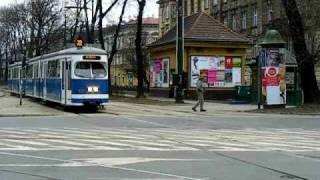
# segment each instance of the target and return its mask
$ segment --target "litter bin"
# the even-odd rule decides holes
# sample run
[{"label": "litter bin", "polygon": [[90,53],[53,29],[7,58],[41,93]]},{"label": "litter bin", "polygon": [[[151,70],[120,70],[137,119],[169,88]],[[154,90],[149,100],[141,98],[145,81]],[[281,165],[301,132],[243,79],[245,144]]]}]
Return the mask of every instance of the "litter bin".
[{"label": "litter bin", "polygon": [[240,86],[235,86],[235,100],[238,101],[244,101],[251,102],[252,99],[251,94],[251,86],[247,86],[244,85]]},{"label": "litter bin", "polygon": [[302,91],[300,90],[288,90],[286,93],[286,99],[287,103],[286,104],[288,105],[299,106],[303,104]]}]

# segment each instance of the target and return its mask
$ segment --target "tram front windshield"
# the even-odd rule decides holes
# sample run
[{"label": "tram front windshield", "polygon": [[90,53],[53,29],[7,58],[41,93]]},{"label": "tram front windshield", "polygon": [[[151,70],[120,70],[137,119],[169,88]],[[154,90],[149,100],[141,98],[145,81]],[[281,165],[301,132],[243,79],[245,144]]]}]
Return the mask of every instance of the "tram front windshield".
[{"label": "tram front windshield", "polygon": [[75,71],[75,75],[82,78],[102,78],[106,77],[107,73],[106,69],[106,65],[105,63],[97,62],[78,62],[76,65]]}]

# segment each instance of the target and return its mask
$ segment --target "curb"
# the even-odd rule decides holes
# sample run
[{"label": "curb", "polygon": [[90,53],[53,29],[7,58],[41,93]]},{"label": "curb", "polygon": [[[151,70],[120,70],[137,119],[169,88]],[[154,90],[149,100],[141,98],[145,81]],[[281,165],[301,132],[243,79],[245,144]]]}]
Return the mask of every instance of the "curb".
[{"label": "curb", "polygon": [[40,117],[45,116],[43,117],[55,116],[59,116],[55,114],[0,114],[0,117]]},{"label": "curb", "polygon": [[239,110],[241,111],[235,111],[238,112],[244,113],[255,114],[266,114],[264,115],[270,114],[285,115],[291,115],[306,116],[320,116],[320,113],[294,113],[290,112],[292,113],[288,112],[289,113],[283,112],[265,112],[249,111],[243,111]]}]

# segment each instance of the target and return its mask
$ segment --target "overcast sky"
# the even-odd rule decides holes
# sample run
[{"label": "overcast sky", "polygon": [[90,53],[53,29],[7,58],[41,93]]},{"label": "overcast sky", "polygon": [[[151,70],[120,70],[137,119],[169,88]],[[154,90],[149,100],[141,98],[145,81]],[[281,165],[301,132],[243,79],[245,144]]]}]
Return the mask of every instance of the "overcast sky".
[{"label": "overcast sky", "polygon": [[[158,4],[155,2],[158,0],[146,0],[145,15],[145,17],[152,17],[150,16],[158,17]],[[125,19],[129,19],[133,18],[137,15],[137,11],[136,4],[137,4],[135,0],[129,0],[129,4],[127,7],[126,12]],[[113,10],[109,15],[107,18],[110,20],[117,20],[117,18],[119,15],[121,11],[121,5],[117,5],[119,6]],[[0,6],[6,6],[19,2],[23,2],[27,0],[0,0]],[[103,0],[106,8],[110,3],[107,3],[111,0]],[[61,0],[62,4],[64,2],[70,1],[68,0]]]}]

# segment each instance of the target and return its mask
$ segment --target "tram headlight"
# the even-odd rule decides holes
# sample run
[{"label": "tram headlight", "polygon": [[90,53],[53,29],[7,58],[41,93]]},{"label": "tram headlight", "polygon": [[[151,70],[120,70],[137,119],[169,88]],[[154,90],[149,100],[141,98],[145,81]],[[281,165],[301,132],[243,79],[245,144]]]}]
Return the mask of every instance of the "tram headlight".
[{"label": "tram headlight", "polygon": [[95,92],[99,92],[99,87],[95,86],[93,88],[94,93]]},{"label": "tram headlight", "polygon": [[88,88],[88,92],[91,93],[95,93],[99,92],[99,87],[95,86],[89,86]]}]

